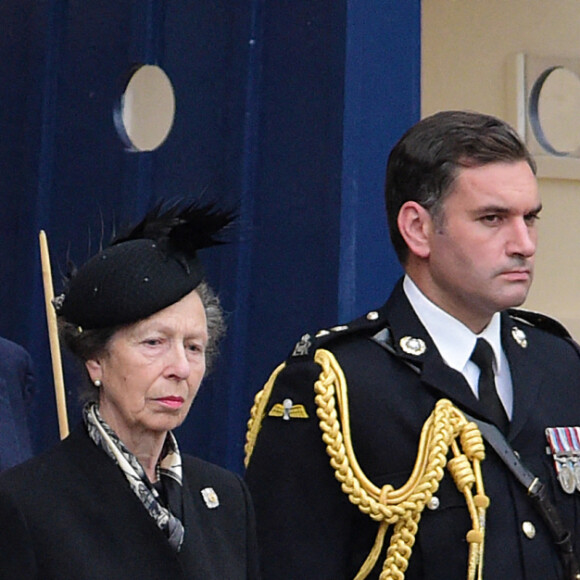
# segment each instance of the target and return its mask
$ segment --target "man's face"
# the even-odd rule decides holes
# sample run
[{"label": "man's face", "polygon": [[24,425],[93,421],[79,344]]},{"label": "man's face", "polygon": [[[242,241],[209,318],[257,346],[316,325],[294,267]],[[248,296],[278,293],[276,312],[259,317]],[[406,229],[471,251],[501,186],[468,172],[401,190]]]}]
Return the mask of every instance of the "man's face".
[{"label": "man's face", "polygon": [[428,287],[423,290],[431,300],[476,332],[482,330],[494,313],[523,303],[531,286],[537,240],[537,220],[541,205],[536,180],[528,164],[524,161],[509,163],[495,163],[460,170],[453,189],[444,202],[440,219],[429,222],[429,254],[427,258]]}]

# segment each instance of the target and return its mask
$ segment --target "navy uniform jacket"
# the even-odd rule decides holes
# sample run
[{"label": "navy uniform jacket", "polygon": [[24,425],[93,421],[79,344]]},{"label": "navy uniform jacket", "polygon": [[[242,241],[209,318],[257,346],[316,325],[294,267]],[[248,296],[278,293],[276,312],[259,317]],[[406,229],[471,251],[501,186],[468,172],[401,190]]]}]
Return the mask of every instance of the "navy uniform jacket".
[{"label": "navy uniform jacket", "polygon": [[[108,456],[89,439],[83,424],[52,450],[0,475],[0,580],[183,580],[187,579],[210,580],[254,580],[258,577],[253,512],[245,486],[238,476],[216,466],[189,456],[182,456],[184,471],[184,515],[185,537],[181,552],[177,554],[129,486],[122,472]],[[211,510],[205,503],[200,492],[207,487],[213,488],[219,499],[219,506]]]},{"label": "navy uniform jacket", "polygon": [[32,397],[34,380],[31,360],[29,355],[21,346],[0,337],[0,471],[8,468],[24,461],[32,456],[28,419]]},{"label": "navy uniform jacket", "polygon": [[[321,370],[312,360],[315,343],[306,356],[291,356],[274,386],[246,475],[255,506],[264,580],[307,579],[328,580],[353,579],[371,549],[379,526],[348,501],[331,469],[316,415],[313,386]],[[421,428],[438,400],[446,397],[469,414],[486,419],[478,401],[462,375],[446,365],[409,304],[399,283],[383,309],[346,327],[339,327],[323,340],[322,347],[333,352],[345,374],[349,396],[351,427],[354,451],[364,473],[378,488],[390,482],[396,489],[407,481],[414,465]],[[580,425],[580,358],[570,341],[502,313],[502,343],[510,364],[514,391],[513,417],[507,438],[528,468],[543,480],[553,502],[557,505],[566,526],[575,534],[576,553],[580,554],[580,491],[568,496],[560,487],[551,456],[546,453],[545,427]],[[534,509],[522,487],[488,446],[482,468],[486,491],[491,501],[487,514],[484,577],[491,580],[555,580],[563,578],[559,558],[547,528]],[[468,546],[464,537],[471,526],[464,498],[446,471],[437,494],[439,507],[423,511],[405,580],[457,580],[467,578]],[[290,398],[293,405],[304,405],[308,418],[284,419],[267,415],[273,406]],[[421,338],[428,348],[420,356],[404,353],[400,346],[400,339],[406,336]],[[391,332],[396,353],[390,353],[371,337],[387,325]],[[512,331],[515,326],[525,332],[527,347],[516,340]],[[369,578],[378,578],[385,557],[383,553]],[[419,374],[405,363],[406,359],[419,368]]]}]

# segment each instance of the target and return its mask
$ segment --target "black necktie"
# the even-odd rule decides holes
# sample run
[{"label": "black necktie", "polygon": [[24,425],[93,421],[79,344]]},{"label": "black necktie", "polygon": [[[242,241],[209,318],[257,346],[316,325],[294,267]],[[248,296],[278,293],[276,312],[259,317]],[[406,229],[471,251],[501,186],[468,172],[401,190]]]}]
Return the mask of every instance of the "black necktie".
[{"label": "black necktie", "polygon": [[496,389],[495,380],[492,364],[493,358],[493,352],[491,346],[485,339],[478,338],[470,359],[481,369],[478,386],[479,399],[488,416],[492,419],[492,421],[501,431],[505,433],[509,424],[509,421]]}]

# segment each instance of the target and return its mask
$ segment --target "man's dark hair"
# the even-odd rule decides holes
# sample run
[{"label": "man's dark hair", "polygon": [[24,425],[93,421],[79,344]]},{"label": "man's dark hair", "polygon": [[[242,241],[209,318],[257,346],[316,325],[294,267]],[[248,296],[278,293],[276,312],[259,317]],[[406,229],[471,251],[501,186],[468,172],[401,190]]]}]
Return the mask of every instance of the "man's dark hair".
[{"label": "man's dark hair", "polygon": [[406,132],[391,151],[387,166],[385,195],[390,237],[400,262],[405,264],[408,253],[408,248],[398,229],[397,221],[399,212],[403,204],[408,201],[415,201],[427,210],[434,219],[438,217],[445,199],[452,190],[460,169],[485,165],[490,163],[526,161],[535,175],[536,165],[530,153],[515,130],[505,122],[492,116],[466,111],[443,111],[421,120]]}]

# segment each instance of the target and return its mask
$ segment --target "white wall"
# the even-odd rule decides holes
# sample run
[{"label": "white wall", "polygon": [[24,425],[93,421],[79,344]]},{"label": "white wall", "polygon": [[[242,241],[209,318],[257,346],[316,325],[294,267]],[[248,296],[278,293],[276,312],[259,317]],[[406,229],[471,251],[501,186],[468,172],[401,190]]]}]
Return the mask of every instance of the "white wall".
[{"label": "white wall", "polygon": [[[526,53],[539,56],[555,56],[580,59],[580,0],[422,0],[422,114],[427,115],[442,109],[465,108],[495,115],[515,124],[513,90],[515,79],[510,66],[516,53]],[[580,334],[580,181],[572,179],[548,178],[540,177],[539,182],[543,205],[540,223],[540,243],[537,257],[535,281],[525,307],[551,315],[564,323],[577,339]]]}]

